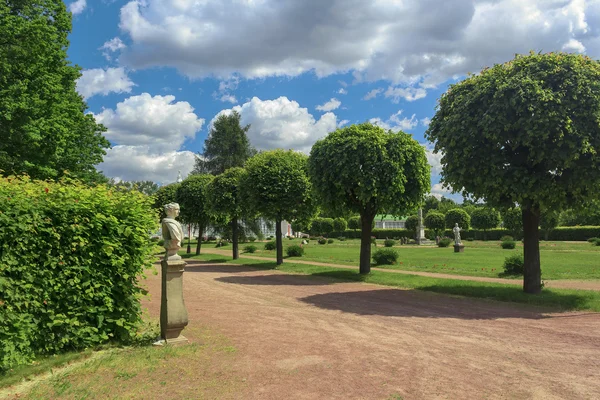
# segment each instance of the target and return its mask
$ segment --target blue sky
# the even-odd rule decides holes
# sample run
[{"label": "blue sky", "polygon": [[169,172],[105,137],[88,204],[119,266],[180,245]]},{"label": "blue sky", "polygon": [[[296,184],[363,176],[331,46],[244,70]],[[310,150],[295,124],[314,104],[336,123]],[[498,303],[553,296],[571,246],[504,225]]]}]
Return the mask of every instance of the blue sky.
[{"label": "blue sky", "polygon": [[[99,168],[112,177],[128,180],[151,180],[164,184],[175,180],[180,169],[184,177],[193,167],[194,153],[201,151],[211,123],[217,114],[235,109],[242,114],[242,123],[250,123],[249,139],[258,149],[291,148],[309,153],[312,144],[337,127],[368,120],[389,129],[407,131],[427,148],[424,134],[429,119],[434,115],[437,100],[451,83],[486,66],[511,59],[515,53],[534,51],[565,51],[586,53],[594,58],[600,56],[600,1],[568,0],[288,0],[179,0],[109,1],[79,0],[65,3],[74,14],[69,58],[84,69],[77,86],[95,117],[109,129],[106,135],[113,145]],[[450,192],[439,184],[440,156],[427,151],[432,170],[432,193],[439,196]]]}]

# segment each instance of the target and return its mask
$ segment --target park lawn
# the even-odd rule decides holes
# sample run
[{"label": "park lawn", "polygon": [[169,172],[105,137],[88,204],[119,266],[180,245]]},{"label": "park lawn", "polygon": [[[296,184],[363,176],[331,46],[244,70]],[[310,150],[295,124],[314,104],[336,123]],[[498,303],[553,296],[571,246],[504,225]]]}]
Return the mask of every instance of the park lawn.
[{"label": "park lawn", "polygon": [[480,282],[427,277],[380,271],[373,271],[367,275],[359,275],[357,268],[351,269],[327,267],[303,264],[294,264],[293,259],[288,259],[281,265],[277,267],[275,262],[242,258],[234,261],[228,256],[212,254],[202,254],[197,256],[188,256],[187,258],[216,263],[224,262],[255,267],[261,269],[276,269],[283,272],[332,278],[344,281],[354,281],[410,289],[506,302],[511,302],[546,307],[551,311],[593,311],[600,312],[600,292],[596,291],[553,289],[544,289],[541,295],[533,295],[525,294],[520,286]]},{"label": "park lawn", "polygon": [[[399,253],[398,264],[380,267],[400,270],[432,272],[470,276],[489,277],[499,277],[503,270],[502,266],[505,258],[513,254],[522,253],[522,243],[517,243],[517,248],[513,250],[502,249],[498,241],[474,241],[465,243],[465,253],[454,253],[452,247],[440,248],[435,246],[397,245],[393,248]],[[586,242],[540,242],[540,254],[542,266],[542,276],[544,280],[563,279],[585,280],[600,279],[600,246],[594,246]],[[308,245],[304,245],[305,253],[303,260],[354,266],[359,266],[360,240],[354,239],[322,245],[311,239]],[[275,251],[264,250],[264,243],[254,242],[258,249],[254,255],[275,258]],[[300,244],[300,239],[289,240],[284,239],[284,249],[293,244]],[[383,248],[383,241],[379,240],[377,248],[372,247],[372,252]],[[246,244],[240,244],[241,251]],[[230,245],[221,249],[231,249]]]}]

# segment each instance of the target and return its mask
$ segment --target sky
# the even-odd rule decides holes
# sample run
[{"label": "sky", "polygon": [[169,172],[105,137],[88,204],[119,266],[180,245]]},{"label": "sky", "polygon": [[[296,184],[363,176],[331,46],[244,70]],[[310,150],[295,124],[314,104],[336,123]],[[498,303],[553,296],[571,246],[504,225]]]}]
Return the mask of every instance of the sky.
[{"label": "sky", "polygon": [[450,85],[487,66],[508,61],[517,53],[561,51],[583,53],[595,58],[600,57],[600,0],[179,0],[78,0],[66,3],[73,16],[73,29],[70,38],[69,59],[83,69],[77,87],[97,121],[105,125],[112,146],[98,168],[110,177],[126,180],[151,180],[161,184],[174,183],[180,170],[183,178],[193,170],[195,153],[201,152],[213,119],[219,114],[234,109],[240,112],[243,124],[251,124],[248,134],[251,144],[261,150],[277,148],[294,149],[308,154],[313,143],[339,127],[369,121],[387,129],[407,131],[425,147],[432,170],[432,195],[461,198],[440,184],[441,154],[434,154],[424,135],[439,98]]}]

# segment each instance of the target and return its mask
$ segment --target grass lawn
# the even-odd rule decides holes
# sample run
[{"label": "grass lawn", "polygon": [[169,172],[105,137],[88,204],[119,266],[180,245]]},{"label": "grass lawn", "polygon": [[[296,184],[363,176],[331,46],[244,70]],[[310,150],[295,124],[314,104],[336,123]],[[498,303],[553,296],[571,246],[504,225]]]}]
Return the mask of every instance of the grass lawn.
[{"label": "grass lawn", "polygon": [[275,269],[285,272],[332,278],[345,281],[356,281],[408,289],[413,289],[462,296],[548,307],[551,311],[564,311],[583,310],[600,312],[600,292],[596,291],[549,289],[544,289],[541,295],[531,295],[525,294],[520,286],[425,277],[387,272],[373,271],[368,275],[360,275],[356,268],[350,269],[335,268],[300,264],[294,264],[292,259],[286,260],[283,265],[276,267],[275,262],[267,262],[260,260],[244,259],[232,260],[231,257],[212,254],[202,254],[198,256],[192,256],[188,258],[218,263],[225,262],[251,266],[263,269]]},{"label": "grass lawn", "polygon": [[[524,251],[519,241],[515,250],[503,250],[498,241],[474,241],[465,243],[465,253],[454,253],[452,247],[440,248],[434,246],[398,245],[393,248],[400,254],[398,264],[380,267],[413,271],[437,272],[451,274],[486,277],[498,277],[502,270],[503,261],[507,256]],[[562,279],[575,279],[579,280],[600,279],[600,246],[594,246],[586,242],[540,242],[542,270],[543,280]],[[303,260],[357,266],[359,265],[360,241],[356,239],[341,241],[336,240],[333,244],[320,245],[315,240],[304,246],[305,252]],[[254,255],[275,258],[275,251],[264,250],[262,242],[254,242],[258,249]],[[284,239],[284,249],[290,245],[300,243],[300,239],[289,240]],[[379,239],[377,248],[373,247],[373,251],[383,248],[383,241]],[[240,244],[241,252],[246,244]],[[220,249],[232,249],[230,245]],[[214,248],[214,243],[205,245]]]}]

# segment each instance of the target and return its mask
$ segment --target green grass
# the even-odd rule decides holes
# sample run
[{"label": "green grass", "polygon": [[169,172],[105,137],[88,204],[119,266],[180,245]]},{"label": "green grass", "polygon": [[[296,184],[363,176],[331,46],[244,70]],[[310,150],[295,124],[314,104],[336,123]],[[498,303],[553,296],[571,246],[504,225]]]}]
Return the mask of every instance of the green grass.
[{"label": "green grass", "polygon": [[600,312],[600,292],[594,291],[551,289],[544,289],[541,295],[533,295],[525,294],[520,286],[448,279],[434,278],[378,271],[373,271],[367,275],[360,275],[356,269],[334,268],[303,264],[295,264],[291,261],[287,261],[282,265],[276,268],[275,262],[266,262],[261,260],[243,259],[233,260],[229,257],[212,254],[205,254],[189,258],[213,262],[226,262],[250,266],[261,269],[276,269],[280,271],[299,274],[330,278],[343,281],[363,282],[387,286],[425,291],[506,302],[511,302],[546,307],[554,311],[571,311],[575,310]]},{"label": "green grass", "polygon": [[[411,271],[419,271],[483,277],[498,277],[501,272],[504,259],[510,255],[522,251],[522,243],[518,242],[516,250],[503,250],[499,241],[474,241],[465,243],[465,253],[454,253],[452,247],[446,248],[409,245],[393,247],[399,252],[398,264],[383,267]],[[593,246],[589,243],[541,242],[540,246],[543,280],[561,279],[600,279],[600,246]],[[319,245],[315,240],[304,246],[305,254],[302,258],[304,260],[355,266],[359,265],[360,241],[353,239],[331,244]],[[264,251],[262,244],[258,242],[256,256],[275,257],[275,251]],[[284,249],[293,244],[298,244],[300,240],[283,240]],[[383,247],[383,241],[379,241],[378,248]]]}]

